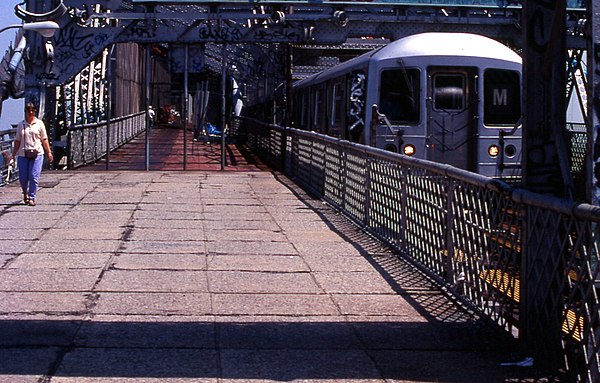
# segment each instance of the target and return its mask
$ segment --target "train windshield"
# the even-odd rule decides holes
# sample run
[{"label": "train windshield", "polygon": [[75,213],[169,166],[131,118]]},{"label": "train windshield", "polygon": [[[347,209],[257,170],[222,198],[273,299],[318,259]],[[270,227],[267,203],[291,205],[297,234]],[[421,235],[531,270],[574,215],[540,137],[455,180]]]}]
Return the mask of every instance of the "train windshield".
[{"label": "train windshield", "polygon": [[379,107],[379,112],[385,114],[389,121],[393,123],[412,124],[418,124],[420,112],[419,96],[420,92],[419,69],[393,69],[382,71],[380,84]]},{"label": "train windshield", "polygon": [[520,84],[519,75],[517,71],[495,69],[487,69],[484,74],[484,124],[488,126],[493,125],[514,125],[519,120],[521,113],[521,105]]},{"label": "train windshield", "polygon": [[451,110],[462,111],[465,107],[465,78],[463,74],[436,74],[433,79],[434,83],[433,94],[433,103],[434,109],[444,111]]}]

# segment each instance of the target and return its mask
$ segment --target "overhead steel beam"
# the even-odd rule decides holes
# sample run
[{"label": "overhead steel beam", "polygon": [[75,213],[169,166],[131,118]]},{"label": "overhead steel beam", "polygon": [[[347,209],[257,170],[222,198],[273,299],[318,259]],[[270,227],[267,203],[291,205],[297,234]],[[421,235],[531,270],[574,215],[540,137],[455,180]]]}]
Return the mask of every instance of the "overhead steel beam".
[{"label": "overhead steel beam", "polygon": [[406,35],[428,30],[447,30],[472,31],[504,40],[519,35],[520,11],[518,7],[500,7],[436,6],[426,5],[410,6],[394,4],[344,3],[315,4],[304,2],[264,3],[232,1],[215,3],[177,1],[173,2],[151,2],[105,1],[99,5],[97,1],[77,0],[64,0],[68,10],[58,21],[62,29],[53,40],[55,63],[51,71],[43,70],[39,64],[35,68],[30,81],[56,85],[65,83],[78,73],[106,47],[114,43],[135,42],[143,44],[176,42],[180,43],[267,44],[277,43],[298,44],[340,44],[350,37],[365,36],[386,36],[393,40]]}]

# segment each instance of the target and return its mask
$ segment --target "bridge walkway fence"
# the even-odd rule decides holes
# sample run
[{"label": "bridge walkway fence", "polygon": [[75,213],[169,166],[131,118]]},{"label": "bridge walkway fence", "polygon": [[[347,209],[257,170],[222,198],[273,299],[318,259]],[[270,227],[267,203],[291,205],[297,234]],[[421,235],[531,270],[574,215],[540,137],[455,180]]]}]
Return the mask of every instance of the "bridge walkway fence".
[{"label": "bridge walkway fence", "polygon": [[146,113],[142,111],[137,113],[91,124],[75,125],[67,130],[67,165],[69,169],[74,169],[84,165],[92,163],[106,156],[108,146],[111,152],[128,142],[138,135],[146,130]]},{"label": "bridge walkway fence", "polygon": [[241,118],[233,122],[239,132],[245,133],[249,147],[266,162],[279,169],[304,189],[327,202],[371,233],[391,246],[398,254],[416,265],[457,299],[491,320],[520,341],[524,354],[534,356],[535,363],[567,375],[569,381],[600,382],[600,324],[598,242],[600,235],[600,208],[537,194],[511,186],[501,181],[440,164],[408,157],[310,132],[270,125],[254,120]]}]

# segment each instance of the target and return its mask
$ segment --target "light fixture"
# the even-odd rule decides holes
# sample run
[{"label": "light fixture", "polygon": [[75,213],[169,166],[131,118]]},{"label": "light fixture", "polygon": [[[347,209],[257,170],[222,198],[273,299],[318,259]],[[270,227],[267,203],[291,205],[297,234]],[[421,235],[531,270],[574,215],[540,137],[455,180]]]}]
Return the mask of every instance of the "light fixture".
[{"label": "light fixture", "polygon": [[56,22],[52,21],[42,21],[36,22],[26,23],[22,25],[23,29],[29,31],[34,31],[47,38],[53,37],[55,33],[60,27]]},{"label": "light fixture", "polygon": [[33,31],[47,38],[53,37],[55,33],[60,27],[56,22],[52,21],[41,21],[37,22],[33,22],[15,25],[10,25],[1,29],[0,28],[0,33],[6,30],[16,28],[21,28],[26,31]]},{"label": "light fixture", "polygon": [[490,145],[488,149],[488,155],[493,158],[497,157],[498,156],[500,151],[498,146],[496,145]]},{"label": "light fixture", "polygon": [[416,149],[414,145],[409,144],[403,147],[403,153],[408,156],[412,156],[416,153]]}]

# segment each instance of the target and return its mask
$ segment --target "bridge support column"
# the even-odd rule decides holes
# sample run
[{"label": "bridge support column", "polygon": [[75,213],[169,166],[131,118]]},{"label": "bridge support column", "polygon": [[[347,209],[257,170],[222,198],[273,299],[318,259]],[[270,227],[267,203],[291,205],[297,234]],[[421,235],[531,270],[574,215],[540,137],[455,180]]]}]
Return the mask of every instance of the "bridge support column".
[{"label": "bridge support column", "polygon": [[150,120],[148,111],[150,103],[150,88],[151,66],[151,48],[149,44],[144,45],[145,57],[145,71],[144,80],[145,82],[144,93],[145,118],[146,125],[145,134],[145,170],[148,171],[150,170],[150,145],[149,136],[150,132],[149,128],[150,124]]},{"label": "bridge support column", "polygon": [[227,88],[227,45],[225,42],[222,49],[223,55],[221,66],[222,71],[221,76],[221,94],[222,92],[221,108],[221,170],[224,170],[226,165],[226,135],[227,131],[226,126],[227,121],[226,110],[227,94],[226,96]]},{"label": "bridge support column", "polygon": [[188,112],[189,98],[189,44],[184,44],[184,77],[182,105],[182,115],[183,135],[183,144],[184,148],[183,153],[183,170],[187,170],[187,144],[188,134],[187,130],[188,120],[189,110]]},{"label": "bridge support column", "polygon": [[[525,106],[523,132],[523,182],[526,189],[536,192],[571,199],[574,193],[569,164],[568,148],[566,144],[566,43],[565,22],[566,0],[530,0],[523,2],[524,48],[524,90]],[[537,366],[555,370],[563,366],[561,359],[561,327],[563,311],[562,296],[562,281],[551,276],[562,275],[562,255],[556,245],[567,233],[560,233],[561,229],[553,226],[554,222],[538,212],[525,212],[523,238],[528,239],[523,248],[521,275],[521,335],[525,353],[534,357]],[[547,237],[548,233],[556,233],[550,242]]]}]

